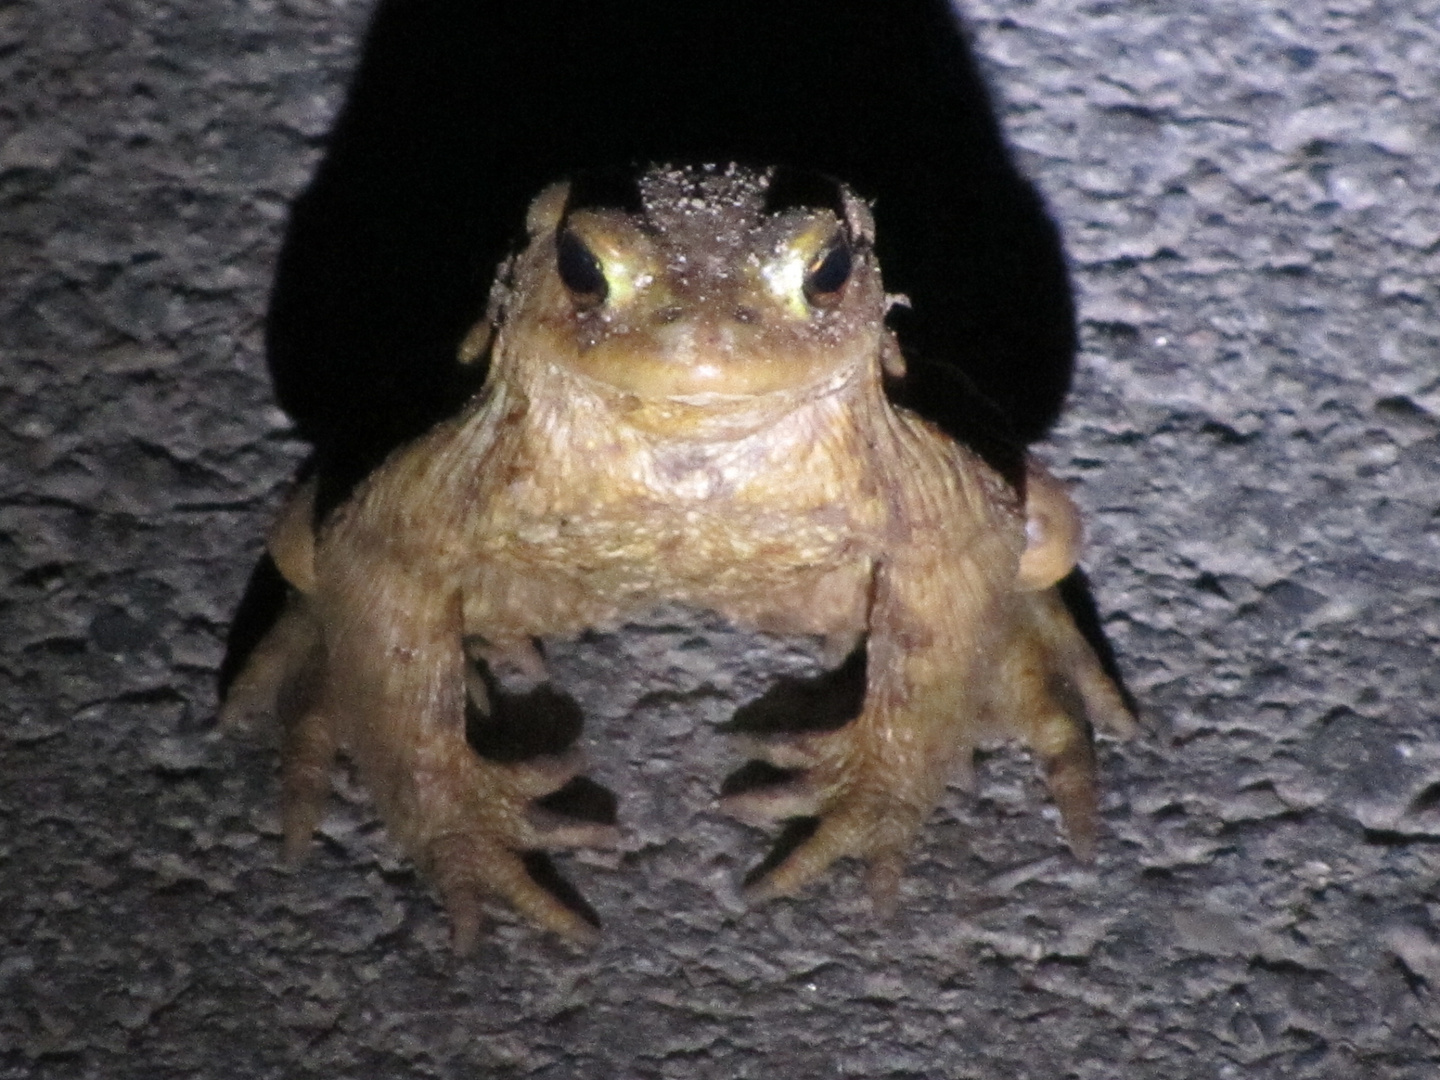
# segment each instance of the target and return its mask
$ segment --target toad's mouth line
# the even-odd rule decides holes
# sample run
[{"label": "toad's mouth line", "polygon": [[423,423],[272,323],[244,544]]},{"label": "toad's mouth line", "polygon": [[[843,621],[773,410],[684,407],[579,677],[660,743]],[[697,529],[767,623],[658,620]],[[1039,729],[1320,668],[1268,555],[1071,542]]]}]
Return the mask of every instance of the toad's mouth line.
[{"label": "toad's mouth line", "polygon": [[546,376],[555,380],[540,400],[569,402],[566,411],[583,409],[577,402],[587,399],[613,422],[664,440],[696,446],[739,442],[761,436],[764,432],[820,410],[845,409],[844,399],[868,394],[867,384],[873,384],[874,394],[883,396],[878,369],[866,364],[848,365],[806,384],[746,393],[711,391],[671,394],[650,394],[619,386],[600,377],[575,370],[560,362],[547,364]]},{"label": "toad's mouth line", "polygon": [[[752,405],[786,405],[838,395],[855,385],[865,376],[867,365],[863,363],[847,364],[817,379],[795,385],[771,387],[749,391],[699,390],[684,392],[646,392],[642,389],[621,385],[602,376],[578,370],[562,361],[553,361],[549,366],[551,373],[563,380],[572,380],[609,398],[618,398],[657,404],[670,404],[705,409],[743,408]],[[738,367],[738,363],[732,361],[726,365],[698,365],[712,368],[719,374],[725,366]]]}]

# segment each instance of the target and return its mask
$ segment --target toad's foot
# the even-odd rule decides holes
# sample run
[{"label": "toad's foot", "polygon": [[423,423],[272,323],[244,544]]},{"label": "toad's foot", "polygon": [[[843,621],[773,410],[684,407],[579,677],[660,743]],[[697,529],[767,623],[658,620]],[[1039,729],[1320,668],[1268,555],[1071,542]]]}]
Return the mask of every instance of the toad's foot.
[{"label": "toad's foot", "polygon": [[1054,588],[1022,595],[1016,608],[1010,642],[990,683],[988,727],[1018,738],[1035,754],[1060,813],[1072,851],[1083,862],[1094,858],[1099,826],[1093,731],[1124,739],[1137,732],[1136,720],[1120,691],[1078,629],[1058,591]]},{"label": "toad's foot", "polygon": [[[884,720],[832,683],[822,683],[808,697],[792,688],[773,696],[792,706],[827,705],[830,730],[777,730],[779,724],[738,725],[755,759],[727,779],[721,793],[723,809],[753,824],[788,823],[771,853],[747,879],[747,893],[756,900],[793,893],[844,855],[866,860],[871,897],[882,911],[892,904],[907,848],[947,778],[969,770],[973,746],[997,735],[1018,738],[1035,754],[1060,813],[1072,851],[1084,862],[1093,859],[1099,826],[1092,730],[1127,738],[1136,728],[1134,717],[1054,589],[1016,595],[1009,631],[991,665],[974,679],[985,690],[971,717],[940,725],[901,715]],[[846,717],[842,703],[848,700],[856,706]]]},{"label": "toad's foot", "polygon": [[863,641],[837,669],[810,680],[784,679],[758,700],[740,709],[731,725],[754,759],[726,779],[721,791],[722,809],[752,824],[787,823],[769,855],[746,877],[746,895],[755,900],[793,894],[843,855],[867,860],[870,894],[878,910],[889,910],[901,875],[904,853],[929,807],[927,799],[901,794],[915,786],[907,782],[914,771],[886,745],[882,723],[866,712],[867,646]]},{"label": "toad's foot", "polygon": [[[489,649],[485,663],[467,662],[464,733],[452,726],[410,734],[408,775],[389,774],[376,788],[392,792],[386,819],[395,822],[420,866],[435,883],[451,919],[454,949],[463,955],[472,949],[479,933],[483,900],[490,895],[508,901],[525,919],[574,941],[593,944],[600,920],[578,891],[556,871],[545,852],[569,848],[613,846],[618,837],[614,795],[580,774],[584,761],[571,746],[582,722],[576,704],[549,684],[541,659],[526,646]],[[496,672],[522,671],[527,677],[502,679]]]},{"label": "toad's foot", "polygon": [[866,753],[850,727],[828,732],[803,732],[746,741],[757,758],[728,778],[722,789],[722,808],[749,824],[787,823],[768,856],[746,877],[745,895],[757,901],[796,893],[839,858],[851,855],[867,862],[867,884],[874,906],[882,915],[892,909],[907,850],[929,807],[926,801],[904,797],[890,781],[895,767]]},{"label": "toad's foot", "polygon": [[[407,751],[408,767],[388,770],[383,779],[369,778],[372,786],[387,793],[385,818],[426,875],[435,883],[452,923],[452,942],[457,954],[469,953],[478,939],[484,899],[501,898],[534,924],[580,943],[594,942],[600,921],[581,894],[555,870],[546,853],[569,848],[613,846],[617,837],[614,800],[608,791],[579,774],[582,763],[578,754],[535,757],[522,762],[497,762],[482,758],[463,738],[431,737]],[[294,858],[305,847],[320,813],[329,782],[306,783],[300,778],[320,775],[320,757],[334,748],[321,733],[327,721],[322,713],[310,713],[297,728],[311,732],[310,739],[287,741],[291,755],[285,761],[285,821],[287,854]]]},{"label": "toad's foot", "polygon": [[596,941],[600,921],[582,895],[555,870],[545,852],[567,848],[609,846],[616,840],[613,799],[592,822],[568,814],[568,799],[604,790],[576,774],[579,762],[573,758],[536,759],[518,764],[489,762],[468,751],[459,755],[439,749],[433,760],[423,761],[422,804],[411,823],[413,839],[410,845],[423,869],[436,884],[452,922],[452,942],[457,953],[469,953],[478,937],[484,898],[494,896],[509,902],[521,916],[568,939],[587,944]]},{"label": "toad's foot", "polygon": [[545,852],[569,848],[612,846],[617,837],[614,797],[605,789],[579,774],[582,764],[578,753],[545,751],[565,734],[537,741],[512,737],[514,731],[553,713],[560,715],[551,728],[567,726],[572,718],[546,681],[518,694],[485,689],[473,668],[467,674],[466,723],[406,724],[403,717],[360,724],[322,688],[325,659],[317,621],[304,595],[295,594],[280,621],[255,650],[225,704],[221,719],[232,724],[263,715],[274,716],[282,730],[282,806],[284,858],[293,865],[302,859],[325,811],[336,757],[341,748],[348,750],[380,803],[386,823],[436,885],[452,920],[455,951],[467,953],[478,939],[483,899],[490,895],[510,902],[526,919],[580,943],[594,941],[598,919],[577,891],[553,869]]}]

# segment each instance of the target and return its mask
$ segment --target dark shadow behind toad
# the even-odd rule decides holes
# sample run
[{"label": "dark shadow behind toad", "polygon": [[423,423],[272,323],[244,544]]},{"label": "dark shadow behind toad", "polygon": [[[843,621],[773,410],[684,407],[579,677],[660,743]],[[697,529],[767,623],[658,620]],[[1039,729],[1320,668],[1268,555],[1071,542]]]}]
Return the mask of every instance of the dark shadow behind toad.
[{"label": "dark shadow behind toad", "polygon": [[1042,435],[1060,411],[1069,382],[1075,339],[1069,286],[1058,237],[1037,195],[1011,162],[972,56],[945,0],[744,0],[712,5],[676,5],[665,0],[541,0],[517,6],[486,0],[380,3],[353,86],[312,184],[295,206],[279,264],[267,329],[269,358],[279,401],[317,450],[326,507],[394,448],[452,413],[478,384],[477,373],[455,365],[457,343],[481,315],[496,265],[509,253],[529,202],[544,186],[591,169],[661,162],[742,162],[791,166],[836,176],[875,203],[887,286],[912,302],[894,314],[910,364],[910,402],[963,442],[983,441],[995,425],[1020,446]]}]

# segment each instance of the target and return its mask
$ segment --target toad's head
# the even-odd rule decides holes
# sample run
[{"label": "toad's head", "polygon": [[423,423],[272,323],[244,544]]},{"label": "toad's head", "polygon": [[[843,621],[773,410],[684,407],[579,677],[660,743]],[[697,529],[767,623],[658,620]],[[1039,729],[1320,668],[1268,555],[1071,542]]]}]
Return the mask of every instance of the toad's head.
[{"label": "toad's head", "polygon": [[627,175],[596,174],[549,188],[534,201],[528,219],[529,240],[498,294],[496,360],[505,365],[552,365],[637,402],[672,402],[705,409],[767,396],[817,393],[879,363],[887,302],[873,250],[873,224],[868,205],[843,185],[826,177],[780,169],[759,171],[733,165],[690,168],[658,167]]}]

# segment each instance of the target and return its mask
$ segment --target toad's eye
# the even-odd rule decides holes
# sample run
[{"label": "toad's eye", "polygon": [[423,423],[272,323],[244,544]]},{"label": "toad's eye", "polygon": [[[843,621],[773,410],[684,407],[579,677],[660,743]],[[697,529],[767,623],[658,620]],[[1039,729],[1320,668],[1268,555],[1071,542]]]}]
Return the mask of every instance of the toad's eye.
[{"label": "toad's eye", "polygon": [[561,280],[570,293],[577,310],[592,310],[604,302],[609,292],[609,288],[601,262],[585,243],[568,228],[562,230],[556,237],[556,267]]},{"label": "toad's eye", "polygon": [[836,303],[852,272],[853,260],[849,243],[842,236],[810,264],[806,271],[803,287],[805,297],[810,304],[817,307],[827,307]]}]

